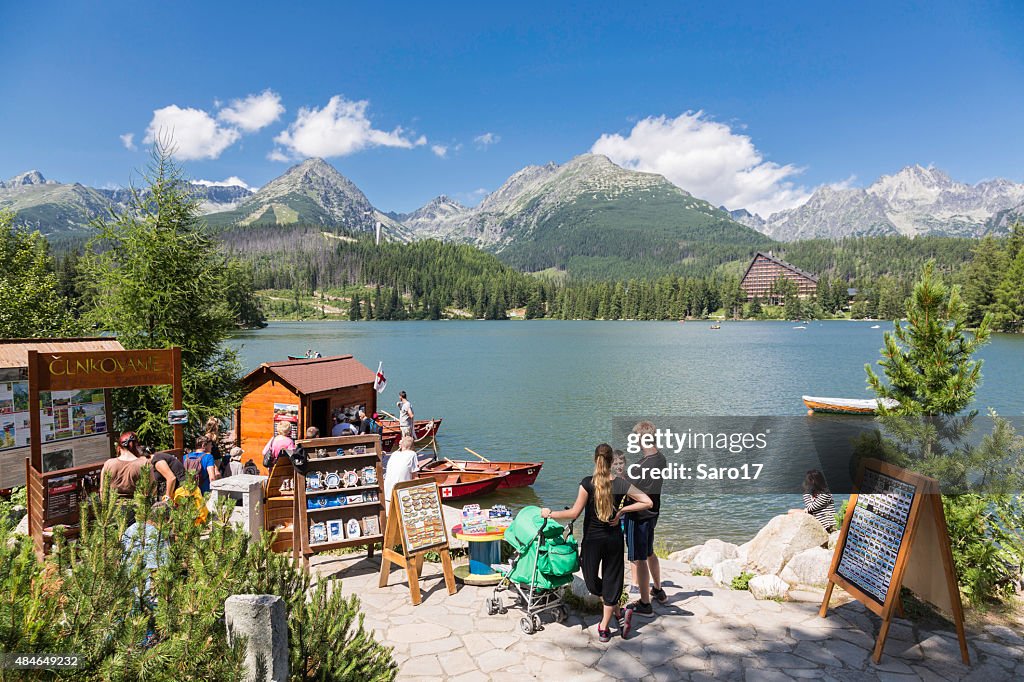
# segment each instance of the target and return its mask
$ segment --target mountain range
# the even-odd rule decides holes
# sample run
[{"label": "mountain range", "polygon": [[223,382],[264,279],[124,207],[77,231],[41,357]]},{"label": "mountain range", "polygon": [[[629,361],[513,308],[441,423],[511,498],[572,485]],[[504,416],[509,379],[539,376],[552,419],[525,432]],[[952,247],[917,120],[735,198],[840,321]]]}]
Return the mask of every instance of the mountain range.
[{"label": "mountain range", "polygon": [[[631,265],[722,262],[778,241],[888,234],[974,236],[1003,231],[1024,213],[1024,185],[997,178],[972,185],[956,182],[940,170],[911,165],[864,188],[822,186],[802,205],[764,218],[741,208],[730,211],[694,196],[659,175],[620,168],[602,155],[584,154],[565,163],[528,166],[515,173],[475,207],[467,207],[443,194],[411,213],[386,213],[376,208],[356,185],[322,159],[306,159],[260,189],[199,183],[191,185],[209,224],[215,229],[254,225],[317,225],[349,233],[373,232],[378,223],[388,238],[403,241],[430,238],[473,244],[498,254],[504,260],[528,272],[553,268],[592,273],[616,267],[627,274]],[[57,183],[34,170],[0,182],[0,208],[15,211],[17,222],[55,237],[84,233],[93,219],[125,207],[130,190],[87,187],[78,183]]]},{"label": "mountain range", "polygon": [[931,235],[974,237],[1004,230],[1017,217],[1024,214],[1024,185],[1001,179],[986,180],[973,185],[957,182],[938,169],[912,165],[892,175],[884,175],[866,188],[821,187],[801,206],[773,214],[766,219],[743,210],[731,211],[734,219],[780,241],[791,241],[810,238],[836,238],[850,236],[900,234],[908,236]]}]

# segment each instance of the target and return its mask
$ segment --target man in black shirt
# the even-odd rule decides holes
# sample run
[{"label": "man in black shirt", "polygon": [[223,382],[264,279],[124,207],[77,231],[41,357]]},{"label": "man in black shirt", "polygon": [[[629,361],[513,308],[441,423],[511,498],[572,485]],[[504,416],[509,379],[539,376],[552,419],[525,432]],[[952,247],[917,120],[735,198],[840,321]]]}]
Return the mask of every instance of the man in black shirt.
[{"label": "man in black shirt", "polygon": [[625,527],[628,558],[631,563],[633,584],[639,588],[639,598],[626,607],[633,609],[635,616],[652,617],[654,613],[651,602],[652,595],[663,604],[668,598],[661,586],[660,563],[654,551],[654,532],[660,510],[661,478],[650,474],[653,469],[664,469],[667,465],[667,460],[654,444],[655,427],[650,421],[640,421],[631,431],[640,437],[642,457],[637,463],[627,469],[627,476],[631,483],[650,496],[653,506],[648,510],[627,514]]}]

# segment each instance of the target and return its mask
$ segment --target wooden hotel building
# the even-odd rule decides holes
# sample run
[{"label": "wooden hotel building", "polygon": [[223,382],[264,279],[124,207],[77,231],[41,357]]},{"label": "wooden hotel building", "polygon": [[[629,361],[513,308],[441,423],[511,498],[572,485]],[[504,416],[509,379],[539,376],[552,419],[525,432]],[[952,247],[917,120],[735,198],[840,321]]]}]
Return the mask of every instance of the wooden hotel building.
[{"label": "wooden hotel building", "polygon": [[780,259],[773,256],[771,252],[766,253],[758,252],[748,267],[741,281],[741,286],[749,300],[756,298],[766,302],[781,303],[780,297],[773,291],[776,282],[781,276],[795,283],[797,295],[803,299],[815,295],[818,283],[818,277]]}]

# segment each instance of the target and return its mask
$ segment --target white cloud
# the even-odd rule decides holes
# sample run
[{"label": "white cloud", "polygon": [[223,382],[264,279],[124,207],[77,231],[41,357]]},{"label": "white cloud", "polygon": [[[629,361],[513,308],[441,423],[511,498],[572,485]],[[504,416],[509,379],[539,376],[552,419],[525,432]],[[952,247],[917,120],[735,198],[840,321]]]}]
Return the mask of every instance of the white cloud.
[{"label": "white cloud", "polygon": [[119,136],[122,143],[125,148],[131,151],[136,150],[136,146],[134,143],[134,133],[126,133]]},{"label": "white cloud", "polygon": [[605,155],[618,165],[631,169],[659,173],[678,186],[698,197],[731,209],[745,208],[766,217],[775,212],[802,204],[811,195],[808,189],[792,182],[803,170],[791,164],[782,165],[766,160],[747,135],[737,134],[728,125],[711,120],[701,111],[685,113],[675,118],[663,116],[645,118],[636,123],[628,135],[604,134],[593,145],[591,152]]},{"label": "white cloud", "polygon": [[218,112],[217,118],[221,121],[235,126],[244,132],[249,133],[257,131],[278,120],[285,110],[279,95],[268,88],[263,93],[250,95],[244,98],[231,101],[229,105]]},{"label": "white cloud", "polygon": [[501,136],[490,131],[474,137],[474,142],[477,144],[478,148],[485,149],[491,145],[496,144],[501,140]]},{"label": "white cloud", "polygon": [[191,181],[195,184],[211,187],[223,187],[238,186],[253,191],[259,188],[251,186],[237,176],[231,176],[221,181],[213,181],[201,179]]},{"label": "white cloud", "polygon": [[423,136],[411,141],[403,128],[397,127],[391,131],[378,130],[373,127],[365,112],[369,104],[368,100],[350,101],[337,94],[322,108],[300,108],[295,121],[275,138],[275,142],[285,149],[275,149],[268,157],[274,160],[285,160],[289,158],[345,156],[367,148],[379,146],[401,148],[409,148],[426,144],[427,139]]},{"label": "white cloud", "polygon": [[435,144],[431,146],[431,150],[434,154],[440,158],[446,158],[449,148],[445,145]]},{"label": "white cloud", "polygon": [[199,109],[178,107],[177,105],[171,105],[154,111],[152,120],[147,128],[144,142],[150,144],[159,141],[169,141],[174,150],[174,155],[178,160],[217,159],[223,151],[241,137],[241,133],[233,127],[223,127],[207,112]]}]

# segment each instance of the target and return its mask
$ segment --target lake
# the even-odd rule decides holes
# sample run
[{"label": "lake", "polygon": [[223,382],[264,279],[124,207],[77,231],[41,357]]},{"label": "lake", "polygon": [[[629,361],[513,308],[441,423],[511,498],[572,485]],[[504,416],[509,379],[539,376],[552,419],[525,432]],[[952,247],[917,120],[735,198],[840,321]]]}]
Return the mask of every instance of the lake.
[{"label": "lake", "polygon": [[[812,322],[802,331],[787,322],[725,322],[720,330],[709,330],[710,322],[546,321],[462,321],[273,323],[266,329],[240,332],[228,343],[239,349],[246,370],[315,348],[325,356],[350,353],[374,371],[381,360],[389,382],[377,405],[393,412],[399,389],[407,391],[417,418],[444,417],[438,440],[443,457],[471,459],[464,446],[495,460],[544,460],[545,466],[533,488],[504,491],[472,502],[559,507],[573,503],[580,479],[591,472],[594,445],[611,437],[613,417],[633,415],[803,415],[802,395],[869,398],[863,365],[877,362],[887,324],[871,330],[872,322],[832,321]],[[798,496],[710,496],[664,496],[658,531],[672,550],[715,538],[744,543],[773,516],[799,504]],[[1024,415],[1024,335],[995,335],[979,356],[986,361],[976,407],[992,407],[1005,416]]]}]

